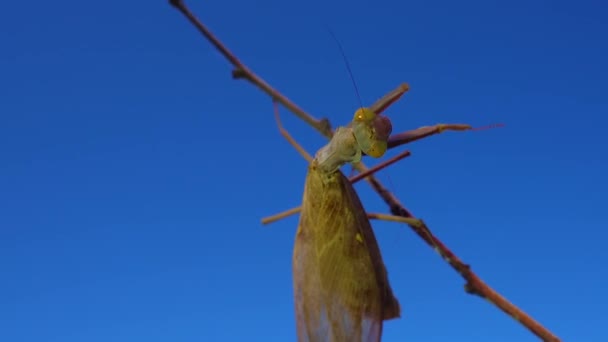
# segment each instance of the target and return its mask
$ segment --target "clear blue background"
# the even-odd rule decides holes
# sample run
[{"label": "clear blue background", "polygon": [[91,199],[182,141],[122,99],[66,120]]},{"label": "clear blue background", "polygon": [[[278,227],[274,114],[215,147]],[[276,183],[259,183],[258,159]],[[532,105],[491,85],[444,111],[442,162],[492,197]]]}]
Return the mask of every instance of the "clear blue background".
[{"label": "clear blue background", "polygon": [[[304,160],[277,134],[269,98],[246,82],[230,79],[231,67],[167,1],[8,1],[0,12],[0,342],[185,341],[295,341],[291,279],[291,254],[298,216],[263,228],[259,219],[300,203],[306,167]],[[396,132],[441,122],[461,122],[479,126],[503,121],[503,129],[438,135],[409,145],[412,157],[378,175],[386,185],[483,279],[566,341],[608,341],[606,227],[608,88],[606,4],[601,1],[356,1],[190,0],[191,7],[244,62],[305,109],[338,125],[348,122],[359,104],[337,47],[323,25],[328,23],[345,48],[365,104],[371,103],[403,81],[411,84],[411,91],[388,111]],[[375,222],[375,228],[395,293],[403,306],[403,318],[387,322],[384,341],[537,341],[534,336],[487,302],[463,293],[463,280],[405,226]],[[283,122],[305,147],[313,153],[325,140],[285,110]],[[387,208],[366,183],[356,185],[367,210],[387,213]]]}]

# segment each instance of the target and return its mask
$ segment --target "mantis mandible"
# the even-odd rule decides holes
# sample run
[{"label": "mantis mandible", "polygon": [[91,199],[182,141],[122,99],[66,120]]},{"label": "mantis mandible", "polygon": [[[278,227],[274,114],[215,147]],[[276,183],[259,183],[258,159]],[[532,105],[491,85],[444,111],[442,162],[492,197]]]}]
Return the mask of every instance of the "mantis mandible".
[{"label": "mantis mandible", "polygon": [[[367,108],[358,108],[350,125],[338,128],[329,143],[319,150],[313,158],[297,143],[281,125],[275,102],[275,115],[280,132],[300,153],[309,163],[293,254],[293,280],[298,341],[381,341],[383,320],[400,317],[400,304],[393,294],[379,248],[366,212],[353,186],[339,169],[343,164],[359,162],[363,153],[376,158],[381,157],[387,149],[387,141],[392,129],[390,119]],[[420,221],[412,218],[392,217],[396,221],[417,225]],[[377,214],[370,216],[378,218]]]}]

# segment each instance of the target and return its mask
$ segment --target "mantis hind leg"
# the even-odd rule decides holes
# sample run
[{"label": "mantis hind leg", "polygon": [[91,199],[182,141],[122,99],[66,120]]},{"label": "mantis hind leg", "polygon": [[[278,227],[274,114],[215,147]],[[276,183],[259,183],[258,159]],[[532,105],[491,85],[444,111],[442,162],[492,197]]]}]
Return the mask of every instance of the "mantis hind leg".
[{"label": "mantis hind leg", "polygon": [[367,213],[368,219],[373,219],[387,221],[403,223],[420,228],[424,226],[424,222],[419,219],[411,217],[404,217],[400,216],[383,214],[375,213]]},{"label": "mantis hind leg", "polygon": [[311,155],[297,142],[283,126],[280,120],[279,107],[278,102],[273,100],[274,111],[275,119],[276,123],[281,134],[302,156],[305,159],[310,163],[313,159]]},{"label": "mantis hind leg", "polygon": [[403,223],[409,225],[414,228],[417,232],[421,231],[426,237],[427,242],[431,244],[434,250],[445,260],[449,263],[451,263],[451,260],[438,245],[436,239],[424,222],[420,219],[415,218],[411,217],[405,217],[393,215],[380,214],[376,213],[367,213],[368,219],[372,219],[395,222]]}]

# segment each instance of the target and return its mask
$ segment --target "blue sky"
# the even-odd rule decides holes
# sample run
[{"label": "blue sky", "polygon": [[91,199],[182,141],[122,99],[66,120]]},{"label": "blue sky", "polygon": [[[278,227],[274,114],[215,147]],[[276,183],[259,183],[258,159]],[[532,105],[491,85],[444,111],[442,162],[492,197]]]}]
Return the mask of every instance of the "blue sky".
[{"label": "blue sky", "polygon": [[[7,2],[0,13],[0,329],[0,341],[294,341],[291,258],[297,215],[267,227],[260,226],[260,218],[300,204],[306,162],[280,137],[273,120],[271,101],[251,85],[230,79],[230,67],[166,1],[65,1]],[[244,62],[305,109],[338,125],[348,122],[359,103],[337,47],[323,25],[330,26],[345,48],[364,103],[369,104],[402,82],[408,82],[412,90],[388,111],[396,132],[441,122],[463,122],[478,126],[502,121],[507,127],[498,130],[443,134],[408,145],[413,156],[379,174],[381,180],[486,282],[567,341],[606,341],[608,270],[606,201],[608,82],[606,5],[598,1],[332,1],[188,1],[193,10]],[[462,292],[463,280],[407,228],[393,223],[373,223],[395,293],[403,307],[403,318],[386,323],[384,341],[537,341],[531,334],[486,302]],[[284,125],[312,153],[325,141],[301,121],[283,110]],[[387,208],[365,183],[356,186],[368,211],[386,212]]]}]

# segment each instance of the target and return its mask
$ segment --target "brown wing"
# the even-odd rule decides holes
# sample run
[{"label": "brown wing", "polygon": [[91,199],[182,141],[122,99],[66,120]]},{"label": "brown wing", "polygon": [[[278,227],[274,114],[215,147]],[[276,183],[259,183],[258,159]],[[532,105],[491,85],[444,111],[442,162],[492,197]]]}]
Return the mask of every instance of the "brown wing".
[{"label": "brown wing", "polygon": [[350,183],[340,171],[328,176],[317,171],[313,163],[309,169],[305,186],[303,204],[294,250],[293,265],[298,341],[380,341],[383,320],[398,317],[400,313],[399,303],[393,295],[377,243],[362,205]]}]

